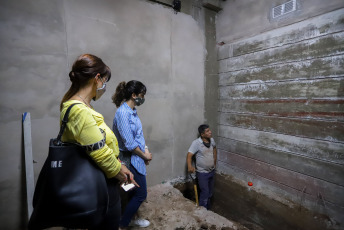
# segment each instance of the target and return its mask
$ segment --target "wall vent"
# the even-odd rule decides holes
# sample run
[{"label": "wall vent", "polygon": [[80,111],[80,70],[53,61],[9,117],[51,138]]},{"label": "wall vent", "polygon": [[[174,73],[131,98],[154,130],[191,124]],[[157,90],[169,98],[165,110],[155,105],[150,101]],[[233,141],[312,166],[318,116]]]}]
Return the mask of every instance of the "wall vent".
[{"label": "wall vent", "polygon": [[296,10],[296,0],[292,0],[277,6],[272,9],[272,17],[275,18],[279,17],[283,15],[287,14]]}]

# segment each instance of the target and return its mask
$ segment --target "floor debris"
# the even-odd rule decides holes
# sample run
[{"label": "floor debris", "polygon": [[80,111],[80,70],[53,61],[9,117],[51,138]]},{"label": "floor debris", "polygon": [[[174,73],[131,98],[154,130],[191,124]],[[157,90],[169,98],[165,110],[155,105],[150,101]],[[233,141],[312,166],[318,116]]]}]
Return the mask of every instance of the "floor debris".
[{"label": "floor debris", "polygon": [[[146,230],[151,230],[155,229],[164,230],[245,230],[246,228],[239,224],[231,221],[211,211],[206,210],[205,208],[196,206],[194,202],[184,197],[180,191],[172,186],[169,182],[163,184],[159,184],[148,188],[148,196],[145,202],[141,206],[139,210],[139,216],[150,221],[151,223],[149,227],[144,228]],[[143,228],[131,228],[133,230],[138,230]]]}]

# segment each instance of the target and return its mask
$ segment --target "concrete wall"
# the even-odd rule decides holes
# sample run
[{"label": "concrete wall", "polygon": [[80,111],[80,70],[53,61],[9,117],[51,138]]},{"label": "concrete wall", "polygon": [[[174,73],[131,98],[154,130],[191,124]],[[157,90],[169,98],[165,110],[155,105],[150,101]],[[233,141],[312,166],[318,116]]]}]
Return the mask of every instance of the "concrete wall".
[{"label": "concrete wall", "polygon": [[[137,79],[146,84],[148,90],[145,104],[137,109],[141,118],[147,143],[153,155],[153,160],[148,169],[148,184],[152,185],[184,174],[186,152],[192,140],[196,138],[198,125],[204,121],[205,51],[204,31],[197,21],[185,13],[174,14],[172,9],[148,1],[132,0],[99,0],[95,1],[87,0],[29,0],[25,1],[13,0],[3,0],[0,4],[0,74],[1,80],[0,123],[1,168],[0,185],[0,215],[1,229],[24,229],[26,208],[25,197],[21,115],[25,112],[30,112],[32,121],[33,159],[38,162],[34,165],[36,179],[47,153],[49,139],[56,136],[59,128],[59,103],[70,84],[68,74],[75,58],[82,53],[92,53],[101,57],[112,69],[112,79],[107,85],[107,91],[99,102],[93,103],[94,108],[104,115],[106,123],[110,126],[116,109],[110,98],[119,82]],[[193,12],[192,2],[183,7]]]},{"label": "concrete wall", "polygon": [[322,0],[297,0],[297,8],[296,12],[291,13],[282,18],[282,20],[278,19],[274,20],[271,19],[271,8],[289,1],[287,0],[266,0],[262,1],[248,0],[241,1],[237,0],[227,0],[222,2],[223,11],[219,12],[219,17],[216,23],[217,25],[217,41],[232,42],[235,40],[256,35],[268,31],[308,19],[312,17],[326,13],[333,10],[339,9],[343,7],[343,0],[330,0],[325,2]]},{"label": "concrete wall", "polygon": [[[243,1],[227,1],[221,6],[225,9],[219,13],[216,24],[218,45],[219,77],[219,113],[218,124],[219,171],[232,176],[233,180],[244,186],[251,180],[254,185],[249,190],[259,192],[290,207],[300,207],[310,209],[314,214],[314,222],[329,229],[344,229],[344,112],[343,90],[344,80],[344,1],[324,1],[303,0],[297,11],[280,20],[269,20],[269,9],[286,1],[255,1],[245,0]],[[297,223],[288,223],[295,228],[301,229]],[[260,222],[253,216],[245,215],[253,221]]]}]

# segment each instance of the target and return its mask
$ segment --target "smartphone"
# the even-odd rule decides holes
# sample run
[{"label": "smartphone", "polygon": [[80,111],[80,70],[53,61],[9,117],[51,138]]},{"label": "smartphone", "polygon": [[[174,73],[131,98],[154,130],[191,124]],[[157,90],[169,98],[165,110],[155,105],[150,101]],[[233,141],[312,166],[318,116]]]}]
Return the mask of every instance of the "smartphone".
[{"label": "smartphone", "polygon": [[122,184],[121,187],[125,190],[123,191],[128,191],[134,188],[136,186],[132,183],[127,183],[129,184]]}]

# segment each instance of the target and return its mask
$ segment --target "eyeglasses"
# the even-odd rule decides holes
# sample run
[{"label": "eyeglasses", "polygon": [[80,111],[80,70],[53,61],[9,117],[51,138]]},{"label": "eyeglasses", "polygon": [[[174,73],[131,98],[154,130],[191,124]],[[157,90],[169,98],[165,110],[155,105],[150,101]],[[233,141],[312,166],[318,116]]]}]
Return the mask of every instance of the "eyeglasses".
[{"label": "eyeglasses", "polygon": [[[108,80],[108,78],[106,77],[98,77],[98,78],[104,85]],[[105,79],[105,81],[102,80]]]}]

